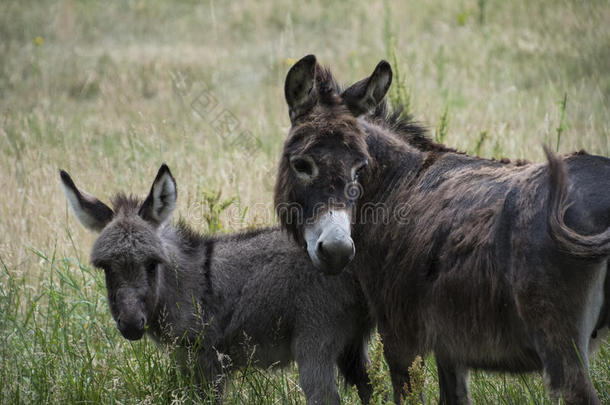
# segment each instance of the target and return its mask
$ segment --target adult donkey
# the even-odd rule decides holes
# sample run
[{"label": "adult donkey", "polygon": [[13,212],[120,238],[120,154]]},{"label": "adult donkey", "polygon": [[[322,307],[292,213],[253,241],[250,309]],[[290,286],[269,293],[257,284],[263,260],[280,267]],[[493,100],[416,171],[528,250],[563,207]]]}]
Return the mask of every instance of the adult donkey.
[{"label": "adult donkey", "polygon": [[348,384],[356,384],[361,400],[366,403],[372,393],[366,368],[368,363],[367,344],[369,335],[374,325],[355,277],[347,273],[337,277],[323,275],[314,269],[306,254],[278,229],[262,229],[247,233],[203,238],[181,221],[175,226],[167,222],[175,208],[177,196],[176,184],[167,166],[162,165],[144,202],[120,194],[114,198],[113,209],[77,188],[68,174],[61,170],[61,178],[66,196],[78,219],[89,229],[100,232],[91,252],[92,265],[104,270],[110,310],[122,335],[127,339],[138,340],[146,332],[157,342],[175,345],[179,359],[191,352],[197,361],[195,375],[199,383],[210,382],[220,399],[225,374],[233,368],[252,363],[258,366],[284,365],[293,358],[298,362],[301,386],[309,404],[340,404],[333,371],[336,363]]},{"label": "adult donkey", "polygon": [[467,368],[514,372],[544,371],[553,398],[563,397],[566,404],[596,404],[600,402],[588,376],[588,352],[610,323],[608,261],[610,245],[610,159],[580,153],[561,159],[547,151],[548,164],[513,164],[484,159],[457,152],[429,140],[423,129],[398,113],[388,114],[383,99],[391,83],[392,72],[388,62],[381,61],[370,76],[341,92],[329,70],[321,68],[312,54],[298,61],[288,73],[284,89],[292,125],[279,164],[275,193],[276,209],[282,224],[307,250],[314,264],[324,272],[339,272],[356,255],[354,267],[369,301],[375,309],[391,374],[396,402],[410,382],[408,368],[418,354],[433,352],[437,361],[441,404],[468,404]]}]

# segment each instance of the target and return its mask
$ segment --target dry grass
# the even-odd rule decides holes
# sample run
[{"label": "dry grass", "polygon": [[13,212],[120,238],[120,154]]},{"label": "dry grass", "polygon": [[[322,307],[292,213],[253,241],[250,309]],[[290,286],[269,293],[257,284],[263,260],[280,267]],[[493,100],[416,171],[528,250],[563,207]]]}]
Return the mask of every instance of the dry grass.
[{"label": "dry grass", "polygon": [[[70,214],[59,186],[58,168],[69,170],[79,186],[106,200],[117,190],[145,194],[161,162],[167,162],[176,176],[180,192],[178,213],[206,231],[204,192],[222,191],[222,198],[236,197],[237,201],[222,217],[225,231],[275,222],[270,204],[275,166],[289,123],[283,97],[283,82],[289,63],[307,53],[315,53],[320,61],[331,66],[341,82],[350,82],[369,74],[379,59],[388,57],[388,46],[395,37],[397,59],[411,98],[411,111],[433,131],[447,110],[446,143],[464,150],[477,151],[482,155],[542,160],[542,143],[555,144],[562,112],[558,102],[568,95],[560,150],[566,152],[583,148],[594,153],[610,156],[610,8],[606,1],[515,1],[437,0],[422,2],[358,1],[338,2],[327,8],[322,1],[298,2],[279,0],[273,2],[161,1],[88,2],[65,0],[57,2],[3,1],[0,5],[0,185],[4,196],[0,201],[0,256],[7,272],[0,276],[0,296],[6,296],[10,278],[24,278],[24,288],[39,292],[48,279],[49,263],[31,250],[63,260],[62,271],[73,272],[75,259],[84,264],[94,236],[83,230]],[[511,404],[503,379],[482,377],[472,392],[490,393],[489,385]],[[605,354],[595,367],[596,378],[602,389],[610,387],[610,358]],[[217,114],[228,110],[238,121],[230,131],[217,131]],[[219,104],[211,113],[193,105],[211,95]],[[4,345],[12,342],[6,324],[0,331]],[[18,375],[17,367],[8,374]]]}]

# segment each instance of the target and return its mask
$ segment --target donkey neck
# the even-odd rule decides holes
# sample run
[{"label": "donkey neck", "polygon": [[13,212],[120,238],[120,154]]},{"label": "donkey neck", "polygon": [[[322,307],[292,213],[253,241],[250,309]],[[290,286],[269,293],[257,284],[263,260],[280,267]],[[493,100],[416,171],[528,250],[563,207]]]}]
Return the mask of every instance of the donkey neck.
[{"label": "donkey neck", "polygon": [[167,257],[169,261],[161,266],[158,282],[158,299],[154,313],[150,322],[150,333],[157,339],[162,340],[189,337],[191,331],[190,325],[194,325],[193,318],[197,317],[201,318],[205,316],[210,292],[210,258],[212,253],[213,239],[204,238],[194,232],[182,222],[176,226],[168,224],[159,232]]},{"label": "donkey neck", "polygon": [[[421,177],[440,155],[449,152],[442,150],[423,150],[411,144],[407,138],[382,125],[362,119],[360,119],[361,126],[364,131],[370,159],[369,164],[370,169],[362,175],[363,195],[358,201],[352,227],[352,236],[356,249],[356,267],[359,280],[369,294],[383,289],[386,278],[385,274],[389,257],[401,248],[405,235],[409,230],[404,227],[404,216],[409,214],[408,204],[410,195]],[[379,313],[380,318],[386,315]]]},{"label": "donkey neck", "polygon": [[390,195],[408,188],[410,183],[417,177],[425,166],[429,152],[423,152],[410,145],[398,135],[385,128],[362,119],[361,124],[366,135],[366,142],[371,160],[370,164],[371,170],[366,176],[363,196],[360,200],[360,204],[386,204]]}]

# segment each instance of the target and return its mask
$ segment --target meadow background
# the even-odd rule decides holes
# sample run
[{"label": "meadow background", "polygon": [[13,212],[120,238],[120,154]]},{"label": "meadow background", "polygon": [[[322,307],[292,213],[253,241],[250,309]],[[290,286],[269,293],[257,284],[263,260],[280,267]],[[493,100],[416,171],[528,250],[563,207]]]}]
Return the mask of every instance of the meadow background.
[{"label": "meadow background", "polygon": [[[331,66],[340,82],[349,83],[368,75],[381,58],[389,59],[397,73],[390,99],[402,100],[437,140],[481,156],[542,160],[543,142],[564,153],[584,148],[592,153],[610,156],[610,5],[606,0],[570,1],[431,0],[427,1],[250,1],[26,1],[4,0],[0,4],[0,298],[0,403],[190,403],[198,400],[196,390],[173,368],[170,358],[146,339],[131,344],[120,336],[107,309],[103,275],[88,264],[88,252],[95,236],[83,229],[69,211],[60,187],[58,168],[66,169],[80,186],[105,201],[117,190],[145,196],[160,164],[166,161],[176,177],[179,190],[178,213],[203,232],[221,232],[275,223],[271,202],[275,167],[289,123],[283,96],[283,81],[289,66],[306,53],[315,53],[321,63]],[[302,403],[295,367],[278,372],[250,369],[235,375],[227,391],[226,402],[266,404]],[[540,375],[510,376],[478,372],[471,375],[471,394],[475,403],[548,404]],[[592,360],[591,375],[603,402],[610,403],[610,343]],[[429,358],[419,375],[428,402],[436,403],[436,368]],[[379,401],[389,384],[377,342],[373,342]],[[344,403],[358,403],[354,389],[342,389]]]}]

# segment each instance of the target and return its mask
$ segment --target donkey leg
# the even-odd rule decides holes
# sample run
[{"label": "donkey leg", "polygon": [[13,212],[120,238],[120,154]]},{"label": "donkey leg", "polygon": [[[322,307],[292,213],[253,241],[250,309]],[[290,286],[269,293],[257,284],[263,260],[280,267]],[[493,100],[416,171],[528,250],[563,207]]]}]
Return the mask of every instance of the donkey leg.
[{"label": "donkey leg", "polygon": [[306,398],[307,405],[338,405],[341,403],[336,383],[334,369],[334,363],[332,359],[319,359],[310,358],[297,360],[299,373],[299,381]]},{"label": "donkey leg", "polygon": [[[413,344],[406,339],[398,336],[392,331],[386,332],[380,326],[379,331],[384,347],[384,355],[389,368],[394,394],[394,402],[401,405],[405,400],[412,389],[409,369],[419,353],[413,349],[418,346]],[[420,393],[420,398],[423,403],[423,394]]]},{"label": "donkey leg", "polygon": [[556,399],[562,398],[566,405],[580,405],[599,404],[600,401],[588,374],[588,350],[592,333],[598,321],[603,305],[606,268],[597,264],[583,264],[575,267],[562,267],[563,272],[555,272],[553,282],[545,281],[553,287],[539,288],[542,283],[525,288],[517,298],[520,306],[520,312],[524,315],[533,340],[535,349],[541,361],[546,383],[549,387],[550,395]]},{"label": "donkey leg", "polygon": [[173,350],[173,357],[181,371],[198,390],[200,397],[207,403],[211,401],[218,402],[222,397],[224,385],[222,368],[217,356],[209,350],[194,350],[190,348],[180,346]]},{"label": "donkey leg", "polygon": [[224,394],[227,370],[224,369],[216,352],[209,350],[199,352],[198,357],[198,361],[196,373],[197,381],[201,391],[202,395],[205,400],[213,399],[215,403],[222,403],[222,399]]},{"label": "donkey leg", "polygon": [[572,339],[566,340],[562,347],[555,347],[548,340],[538,337],[535,339],[537,346],[537,351],[542,361],[545,380],[553,400],[558,401],[561,397],[566,405],[599,405],[600,401],[591,381],[588,374],[588,352],[579,348],[573,343],[577,339]]},{"label": "donkey leg", "polygon": [[436,360],[438,373],[439,387],[439,404],[444,405],[466,405],[470,404],[468,393],[468,370],[465,368],[457,365],[450,361],[437,357]]},{"label": "donkey leg", "polygon": [[367,368],[370,363],[368,352],[368,342],[365,340],[348,346],[340,356],[337,362],[340,371],[349,385],[356,385],[359,396],[363,404],[367,404],[371,397],[373,390],[368,375]]}]

